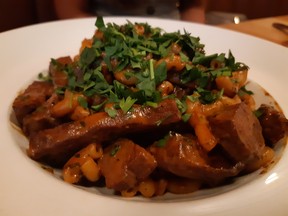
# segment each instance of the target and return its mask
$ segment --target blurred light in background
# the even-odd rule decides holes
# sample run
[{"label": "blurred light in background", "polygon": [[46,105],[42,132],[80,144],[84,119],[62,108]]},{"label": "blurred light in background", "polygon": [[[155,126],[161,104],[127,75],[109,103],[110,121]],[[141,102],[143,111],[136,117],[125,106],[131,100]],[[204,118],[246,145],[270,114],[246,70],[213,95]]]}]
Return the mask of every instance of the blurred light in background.
[{"label": "blurred light in background", "polygon": [[239,24],[241,20],[239,16],[234,16],[234,22],[235,24]]}]

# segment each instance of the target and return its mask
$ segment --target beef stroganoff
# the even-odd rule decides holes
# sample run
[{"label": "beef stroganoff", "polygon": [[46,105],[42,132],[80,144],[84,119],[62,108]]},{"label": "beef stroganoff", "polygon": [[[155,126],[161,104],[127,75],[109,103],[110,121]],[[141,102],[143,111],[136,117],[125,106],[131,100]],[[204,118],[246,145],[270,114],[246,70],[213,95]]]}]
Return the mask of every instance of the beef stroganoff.
[{"label": "beef stroganoff", "polygon": [[157,27],[153,27],[146,23],[132,23],[128,21],[123,26],[112,23],[105,24],[100,16],[96,21],[96,30],[92,38],[83,40],[78,55],[73,57],[67,56],[51,59],[48,74],[39,74],[39,80],[33,82],[13,101],[13,109],[20,127],[29,140],[28,154],[32,159],[56,168],[61,168],[64,181],[73,184],[98,186],[103,182],[106,187],[125,197],[131,197],[140,194],[145,197],[161,196],[167,192],[179,194],[190,193],[203,188],[221,185],[236,177],[244,175],[269,165],[274,160],[274,147],[277,142],[287,137],[287,120],[283,114],[275,108],[266,104],[256,107],[252,92],[246,88],[249,67],[243,63],[237,62],[231,52],[207,55],[199,38],[185,31],[168,33]]}]

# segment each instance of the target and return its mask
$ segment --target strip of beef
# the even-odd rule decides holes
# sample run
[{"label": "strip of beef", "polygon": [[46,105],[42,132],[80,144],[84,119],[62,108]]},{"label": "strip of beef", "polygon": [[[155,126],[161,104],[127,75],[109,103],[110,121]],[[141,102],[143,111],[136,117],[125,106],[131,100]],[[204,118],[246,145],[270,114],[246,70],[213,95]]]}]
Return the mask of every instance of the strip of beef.
[{"label": "strip of beef", "polygon": [[285,117],[283,113],[280,112],[271,106],[262,104],[259,108],[258,110],[260,113],[259,120],[262,127],[263,137],[264,135],[265,140],[268,145],[273,146],[279,141],[287,136],[288,128],[288,121]]},{"label": "strip of beef", "polygon": [[119,139],[112,145],[104,149],[104,153],[103,157],[99,160],[99,164],[101,172],[105,178],[107,188],[113,189],[117,191],[127,190],[133,188],[139,181],[143,180],[149,176],[153,171],[157,165],[155,158],[147,151],[143,148],[136,144],[130,140],[126,139]]},{"label": "strip of beef", "polygon": [[56,165],[62,164],[77,151],[92,142],[102,142],[111,140],[125,136],[125,134],[155,130],[160,127],[181,121],[181,114],[178,109],[175,100],[167,99],[158,104],[156,108],[138,105],[133,107],[131,111],[125,114],[120,110],[117,111],[116,117],[112,118],[105,112],[96,113],[82,120],[77,121],[60,125],[54,128],[41,131],[30,138],[28,154],[33,159]]},{"label": "strip of beef", "polygon": [[28,115],[23,118],[23,130],[24,134],[28,137],[32,135],[37,133],[42,130],[54,127],[62,123],[63,122],[59,119],[54,118],[51,114],[51,107],[58,102],[59,99],[57,94],[53,94],[44,104],[36,109],[32,114]]},{"label": "strip of beef", "polygon": [[248,161],[262,156],[265,143],[262,133],[262,129],[260,124],[257,118],[248,106],[244,103],[240,103],[235,105],[230,106],[220,112],[214,116],[209,118],[209,122],[213,133],[218,139],[220,144],[231,157],[236,161],[248,162]]},{"label": "strip of beef", "polygon": [[16,118],[19,124],[22,125],[23,119],[25,116],[31,113],[37,109],[40,106],[53,94],[54,90],[53,84],[49,82],[39,81],[35,81],[30,85],[29,85],[25,91],[19,95],[18,95],[14,101],[12,106],[15,113]]},{"label": "strip of beef", "polygon": [[[153,144],[149,149],[151,153],[155,158],[159,167],[178,176],[202,181],[212,185],[218,184],[226,178],[236,176],[243,168],[243,163],[231,164],[228,159],[227,162],[215,165],[211,163],[209,158],[207,154],[201,147],[196,138],[190,135],[183,135],[175,133],[171,133],[163,139]],[[215,159],[215,155],[213,158]],[[222,159],[223,162],[223,156]]]}]

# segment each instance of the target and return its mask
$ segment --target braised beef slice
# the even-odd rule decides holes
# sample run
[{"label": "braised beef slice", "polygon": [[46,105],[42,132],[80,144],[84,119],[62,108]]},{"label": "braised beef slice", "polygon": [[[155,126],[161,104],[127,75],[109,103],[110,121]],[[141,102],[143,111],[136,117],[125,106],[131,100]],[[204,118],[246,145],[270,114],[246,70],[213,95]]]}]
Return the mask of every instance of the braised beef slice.
[{"label": "braised beef slice", "polygon": [[235,176],[242,170],[244,166],[242,163],[230,164],[229,160],[225,163],[218,164],[214,166],[207,154],[201,147],[196,138],[190,135],[183,135],[175,133],[170,133],[165,139],[159,142],[154,143],[149,149],[151,153],[155,158],[159,167],[164,170],[172,173],[178,176],[202,181],[212,185],[218,184],[226,178]]},{"label": "braised beef slice", "polygon": [[25,91],[18,96],[16,98],[14,101],[12,106],[17,120],[20,125],[22,125],[23,119],[26,115],[31,113],[34,111],[46,101],[52,94],[54,90],[52,83],[48,82],[38,81],[34,81]]},{"label": "braised beef slice", "polygon": [[260,124],[257,118],[250,109],[244,102],[239,104],[233,105],[228,107],[212,117],[209,117],[209,122],[214,136],[218,139],[220,144],[229,155],[236,161],[240,161],[245,162],[251,160],[251,159],[260,157],[262,155],[265,144],[264,139],[262,133],[262,129]]},{"label": "braised beef slice", "polygon": [[117,191],[127,190],[133,188],[139,181],[143,180],[149,176],[157,166],[156,162],[153,156],[147,151],[143,148],[136,144],[130,140],[126,139],[119,139],[112,145],[111,145],[105,149],[103,157],[99,160],[99,164],[101,172],[105,178],[107,188],[113,189]]},{"label": "braised beef slice", "polygon": [[32,114],[28,115],[23,118],[23,131],[25,135],[29,137],[33,134],[37,133],[42,130],[54,127],[62,123],[61,119],[57,119],[52,116],[50,111],[53,105],[57,103],[59,99],[57,95],[53,94],[44,104],[36,109]]},{"label": "braised beef slice", "polygon": [[274,107],[267,105],[262,104],[259,108],[258,110],[260,113],[259,120],[262,127],[262,132],[265,140],[268,145],[273,146],[279,141],[287,136],[288,126],[288,121],[285,117],[284,114],[275,109]]},{"label": "braised beef slice", "polygon": [[60,165],[64,163],[77,151],[92,142],[102,142],[112,140],[124,136],[128,134],[142,131],[143,133],[155,130],[160,127],[181,121],[181,115],[174,100],[168,99],[159,103],[158,107],[154,108],[147,106],[134,106],[130,113],[125,114],[119,109],[117,116],[113,118],[104,112],[96,113],[82,120],[77,121],[60,125],[54,128],[44,130],[32,136],[31,135],[28,152],[28,155],[33,159],[55,165]]}]

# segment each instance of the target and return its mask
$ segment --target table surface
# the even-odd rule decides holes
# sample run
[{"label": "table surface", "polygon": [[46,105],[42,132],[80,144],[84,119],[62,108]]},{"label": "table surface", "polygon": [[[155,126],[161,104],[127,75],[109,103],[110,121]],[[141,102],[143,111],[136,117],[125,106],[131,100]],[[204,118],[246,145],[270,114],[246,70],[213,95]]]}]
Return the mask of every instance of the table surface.
[{"label": "table surface", "polygon": [[264,18],[245,21],[238,24],[222,24],[218,26],[220,27],[248,34],[268,40],[288,47],[288,34],[286,34],[272,27],[272,24],[276,22],[278,23],[282,23],[288,25],[288,15],[284,15],[286,16],[281,16]]}]

